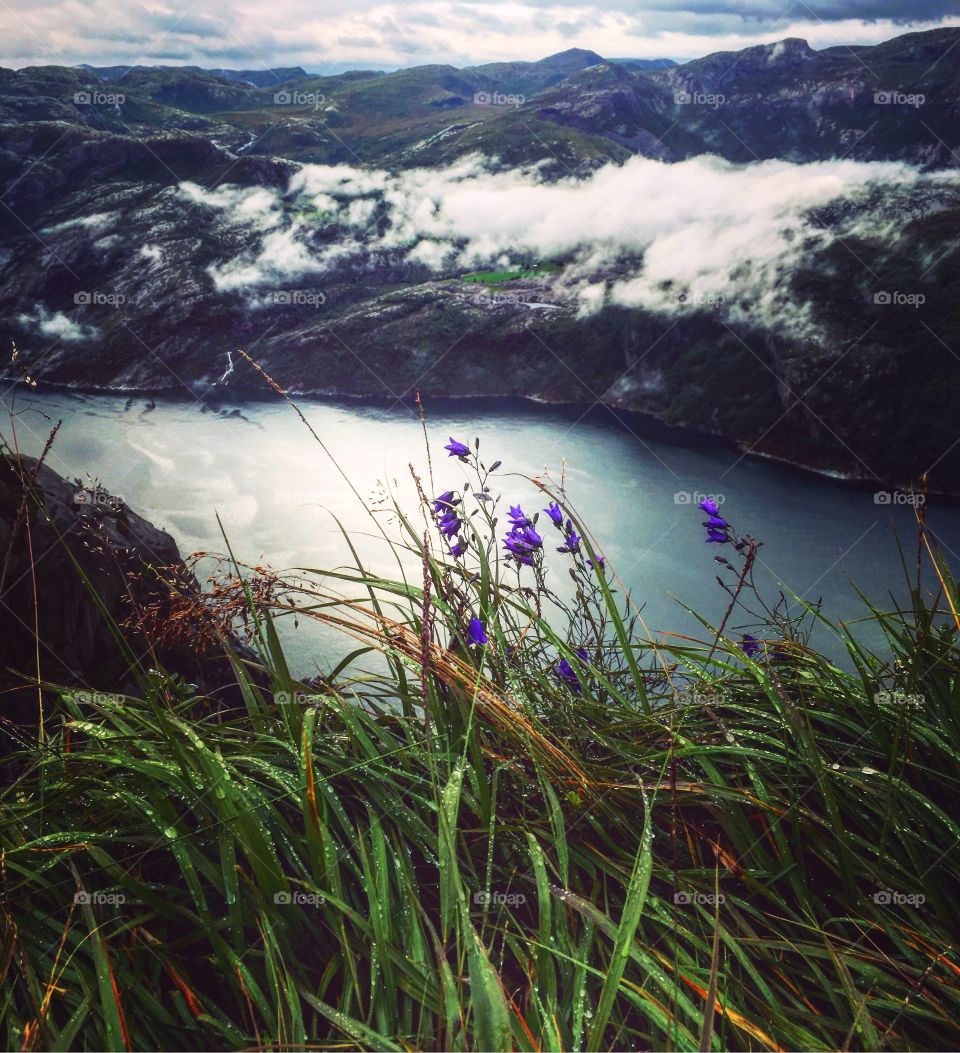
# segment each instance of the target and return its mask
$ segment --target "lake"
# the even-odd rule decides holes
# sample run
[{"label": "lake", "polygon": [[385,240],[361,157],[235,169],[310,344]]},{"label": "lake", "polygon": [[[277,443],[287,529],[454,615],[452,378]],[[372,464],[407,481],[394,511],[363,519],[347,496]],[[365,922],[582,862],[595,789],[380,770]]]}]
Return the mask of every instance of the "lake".
[{"label": "lake", "polygon": [[[566,472],[568,494],[654,633],[697,631],[685,605],[718,622],[727,600],[715,580],[717,546],[705,546],[697,495],[718,494],[724,516],[741,531],[762,540],[756,579],[772,601],[780,587],[810,602],[820,599],[830,618],[851,621],[866,613],[851,580],[880,606],[908,597],[896,542],[899,533],[910,565],[916,549],[915,517],[908,503],[876,503],[874,490],[752,459],[718,445],[665,438],[661,427],[605,409],[553,408],[526,402],[459,401],[426,405],[436,491],[461,485],[465,473],[441,448],[451,435],[470,443],[478,435],[485,463],[501,460],[502,493],[529,511],[544,507],[534,486],[519,476]],[[139,513],[175,537],[184,555],[199,550],[225,551],[217,515],[239,560],[282,568],[336,568],[348,564],[351,556],[335,519],[344,524],[369,568],[394,576],[398,568],[347,479],[366,501],[376,501],[388,487],[413,514],[416,500],[408,464],[428,478],[423,431],[412,407],[302,400],[301,408],[344,472],[339,472],[290,407],[278,401],[230,403],[211,409],[196,401],[66,393],[28,393],[20,388],[16,402],[19,441],[24,453],[38,453],[49,430],[47,418],[64,421],[47,463],[65,477],[94,477]],[[354,645],[312,625],[293,626],[289,619],[283,633],[294,671],[303,675],[328,667]],[[927,520],[950,559],[960,566],[960,506],[931,498]],[[813,642],[834,654],[840,654],[829,630],[817,630]],[[865,625],[862,637],[876,643],[879,635]],[[383,527],[395,532],[395,522],[382,512]]]}]

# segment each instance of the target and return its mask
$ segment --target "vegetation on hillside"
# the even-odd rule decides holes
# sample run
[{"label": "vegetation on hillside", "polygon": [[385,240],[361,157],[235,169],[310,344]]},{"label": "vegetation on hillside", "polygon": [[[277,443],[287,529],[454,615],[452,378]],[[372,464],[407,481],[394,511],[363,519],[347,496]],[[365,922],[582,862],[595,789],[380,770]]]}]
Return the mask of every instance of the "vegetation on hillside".
[{"label": "vegetation on hillside", "polygon": [[[864,610],[887,639],[883,654],[866,653],[849,627],[831,625],[847,654],[843,668],[809,646],[809,627],[824,615],[807,604],[768,603],[752,583],[757,541],[707,498],[689,528],[705,530],[704,581],[717,572],[730,604],[720,625],[703,624],[702,638],[652,639],[562,480],[511,476],[483,446],[451,439],[443,458],[434,444],[412,513],[393,501],[371,512],[371,526],[396,546],[398,574],[392,581],[356,566],[285,578],[240,564],[228,547],[209,592],[142,615],[154,636],[221,642],[243,626],[258,656],[234,663],[244,707],[225,711],[135,653],[129,661],[142,686],[134,698],[43,683],[44,709],[34,737],[16,752],[0,809],[0,1019],[7,1049],[756,1049],[933,1050],[956,1046],[960,1013],[956,794],[960,748],[960,593],[920,514],[908,608]],[[287,668],[276,624],[293,616],[337,627],[357,648],[325,677],[300,682]]]}]

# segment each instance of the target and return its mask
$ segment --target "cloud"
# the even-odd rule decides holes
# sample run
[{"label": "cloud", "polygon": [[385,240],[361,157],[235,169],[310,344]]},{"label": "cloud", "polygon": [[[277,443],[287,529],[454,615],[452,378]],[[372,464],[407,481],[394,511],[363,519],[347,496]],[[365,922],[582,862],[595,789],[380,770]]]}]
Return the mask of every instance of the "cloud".
[{"label": "cloud", "polygon": [[[900,0],[806,0],[801,4],[794,5],[777,0],[658,0],[643,6],[648,10],[671,12],[681,11],[705,15],[721,13],[734,16],[745,20],[752,19],[771,22],[781,20],[790,12],[805,13],[812,20],[840,21],[848,19],[857,19],[865,21],[889,20],[897,22],[931,21],[957,13],[954,0],[914,0],[907,6]],[[632,9],[638,5],[628,4]]]},{"label": "cloud", "polygon": [[693,58],[713,51],[736,49],[789,36],[804,36],[815,46],[878,42],[904,31],[960,24],[955,0],[802,0],[611,0],[602,4],[573,0],[514,0],[496,5],[435,0],[353,0],[348,8],[331,0],[275,0],[266,21],[262,5],[251,0],[227,0],[192,10],[166,0],[148,6],[119,0],[47,0],[43,2],[0,5],[0,65],[176,63],[218,67],[227,64],[254,69],[296,64],[319,73],[355,68],[389,68],[435,62],[462,65],[513,59],[536,59],[575,45],[610,56]]},{"label": "cloud", "polygon": [[[304,165],[285,190],[226,188],[204,196],[205,204],[218,210],[229,255],[208,270],[218,291],[259,293],[308,275],[338,278],[340,267],[420,267],[421,277],[455,277],[469,270],[529,264],[531,260],[558,262],[551,294],[584,316],[611,304],[676,316],[695,307],[717,307],[729,318],[789,331],[795,336],[815,336],[807,308],[787,295],[790,275],[815,252],[842,238],[883,232],[892,245],[906,215],[960,203],[960,171],[929,173],[899,162],[834,161],[798,164],[778,160],[737,166],[710,155],[672,164],[634,157],[621,166],[607,165],[588,178],[547,181],[537,166],[521,170],[493,171],[486,160],[472,156],[446,168],[393,173],[340,166]],[[827,226],[814,212],[827,206],[843,219]],[[194,201],[199,189],[186,183],[180,191]],[[237,232],[243,234],[245,248],[236,252]]]},{"label": "cloud", "polygon": [[42,229],[42,234],[51,235],[76,229],[82,229],[88,231],[92,237],[102,233],[113,227],[119,216],[118,212],[103,212],[72,219]]},{"label": "cloud", "polygon": [[181,184],[180,193],[187,202],[225,213],[227,222],[233,225],[247,226],[264,232],[281,223],[280,202],[275,193],[265,188],[244,189],[228,185],[212,191],[188,181]]},{"label": "cloud", "polygon": [[91,340],[99,337],[99,331],[94,327],[76,323],[60,311],[50,312],[41,304],[37,304],[32,312],[19,314],[16,319],[23,328],[49,338],[56,338],[65,342],[78,342]]}]

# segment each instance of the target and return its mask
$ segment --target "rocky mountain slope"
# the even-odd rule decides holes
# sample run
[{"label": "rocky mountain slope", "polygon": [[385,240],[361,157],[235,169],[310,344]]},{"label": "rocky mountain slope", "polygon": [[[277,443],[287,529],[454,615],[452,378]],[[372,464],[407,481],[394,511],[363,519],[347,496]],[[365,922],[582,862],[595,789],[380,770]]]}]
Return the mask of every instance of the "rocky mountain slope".
[{"label": "rocky mountain slope", "polygon": [[[797,40],[645,71],[576,49],[538,62],[302,77],[264,87],[199,69],[135,68],[126,73],[50,67],[0,71],[0,340],[19,349],[8,375],[93,387],[182,391],[217,399],[258,384],[234,351],[244,346],[283,384],[304,392],[383,396],[516,394],[637,409],[794,462],[901,484],[930,469],[934,487],[960,493],[960,451],[955,446],[954,408],[960,395],[960,201],[951,177],[960,92],[960,30],[900,36],[878,47],[816,51]],[[945,174],[874,207],[867,191],[809,212],[789,264],[771,275],[769,297],[792,305],[804,324],[772,324],[754,303],[719,304],[675,290],[671,312],[616,298],[584,311],[584,261],[573,251],[496,257],[477,281],[466,263],[430,261],[392,226],[390,190],[355,202],[303,194],[304,164],[349,164],[351,180],[381,184],[385,173],[438,171],[479,155],[490,172],[509,173],[533,164],[542,179],[562,183],[641,156],[675,164],[707,152],[747,165],[761,159],[897,161]],[[615,286],[638,266],[621,258],[594,263],[588,280]],[[288,269],[256,280],[243,276],[269,256]],[[365,231],[350,210],[370,207]]]},{"label": "rocky mountain slope", "polygon": [[512,164],[545,162],[562,166],[656,149],[668,161],[712,151],[737,162],[776,156],[800,160],[845,156],[857,159],[900,159],[927,165],[954,165],[955,129],[960,110],[960,30],[945,29],[899,37],[878,46],[813,50],[802,40],[790,39],[733,53],[719,53],[678,66],[637,68],[637,60],[611,61],[577,48],[536,62],[503,62],[462,69],[429,65],[394,72],[358,71],[332,76],[306,76],[301,70],[205,71],[190,67],[31,68],[0,71],[0,125],[6,138],[12,125],[27,121],[60,122],[141,138],[172,130],[205,134],[231,150],[282,156],[299,161],[417,166],[480,151]]},{"label": "rocky mountain slope", "polygon": [[[42,648],[42,667],[45,681],[76,688],[89,698],[102,692],[136,692],[158,660],[185,683],[198,684],[218,708],[241,704],[225,651],[216,646],[203,653],[195,647],[153,640],[135,626],[149,610],[162,620],[176,597],[201,597],[199,581],[182,560],[175,541],[92,480],[67,480],[33,458],[16,459],[0,454],[0,632],[4,642],[0,672],[0,685],[5,701],[0,724],[0,774],[6,754],[34,738],[37,732],[37,692],[28,682],[37,667],[37,630]],[[249,652],[239,640],[231,640],[231,649],[246,658]],[[117,632],[123,630],[123,642],[118,644]]]},{"label": "rocky mountain slope", "polygon": [[[166,69],[180,69],[196,73],[208,73],[227,80],[238,81],[254,87],[263,87],[309,76],[300,66],[253,70],[241,70],[222,68],[202,70],[198,67],[160,67]],[[126,80],[129,73],[139,67],[121,66],[98,67],[82,63],[79,68],[89,71],[104,81]]]}]

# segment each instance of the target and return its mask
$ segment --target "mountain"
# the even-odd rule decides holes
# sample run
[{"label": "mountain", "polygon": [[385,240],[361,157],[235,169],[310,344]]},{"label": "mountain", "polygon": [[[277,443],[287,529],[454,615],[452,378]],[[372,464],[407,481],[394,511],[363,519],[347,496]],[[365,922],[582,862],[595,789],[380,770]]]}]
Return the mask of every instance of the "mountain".
[{"label": "mountain", "polygon": [[492,63],[470,68],[472,72],[484,77],[487,83],[498,85],[497,91],[506,94],[532,95],[563,80],[570,75],[590,66],[601,64],[605,61],[597,52],[573,48],[535,62],[510,62]]},{"label": "mountain", "polygon": [[[283,384],[298,391],[358,395],[518,394],[559,401],[607,400],[772,456],[835,471],[904,483],[935,463],[933,487],[960,493],[960,448],[950,448],[960,390],[960,348],[949,347],[960,330],[960,200],[950,148],[960,111],[960,30],[937,30],[870,47],[815,50],[796,39],[645,71],[577,48],[539,61],[308,75],[260,86],[200,69],[136,67],[111,80],[112,70],[54,67],[0,70],[0,194],[6,219],[0,239],[0,342],[20,351],[12,376],[25,367],[40,380],[81,386],[207,393],[219,398],[257,383],[229,353],[246,346]],[[595,311],[582,307],[590,289],[627,287],[645,258],[640,238],[635,260],[565,248],[538,257],[522,249],[490,248],[490,267],[443,255],[442,236],[418,233],[436,222],[440,196],[479,171],[505,192],[534,164],[546,187],[613,172],[639,158],[675,165],[705,153],[744,165],[763,159],[908,162],[945,178],[889,183],[810,209],[787,232],[781,262],[743,284],[742,302],[664,311],[662,298],[687,296],[667,278],[649,294],[658,302],[610,297]],[[704,243],[681,242],[680,252],[712,254],[734,230],[719,229]],[[349,166],[342,189],[313,164]],[[413,171],[425,190],[393,188],[391,177]],[[472,220],[468,197],[460,219]]]},{"label": "mountain", "polygon": [[[959,29],[944,29],[905,35],[880,45],[815,51],[804,40],[790,39],[733,53],[719,53],[649,76],[659,88],[674,95],[678,131],[695,136],[700,146],[736,162],[776,157],[800,160],[825,159],[842,155],[861,160],[901,159],[924,165],[954,166],[955,127],[960,113],[960,59],[956,56]],[[675,156],[686,156],[687,143],[676,140]],[[674,140],[667,134],[664,144],[673,148]]]},{"label": "mountain", "polygon": [[[206,71],[191,67],[26,68],[0,71],[0,129],[25,122],[58,121],[135,137],[176,130],[203,134],[228,150],[307,162],[417,167],[448,162],[475,152],[500,157],[505,165],[544,163],[562,175],[640,153],[672,161],[712,152],[737,163],[773,157],[809,161],[843,156],[858,160],[903,160],[926,166],[954,166],[953,137],[960,110],[960,29],[944,29],[899,37],[878,46],[813,50],[803,40],[791,39],[660,68],[637,69],[636,60],[610,61],[593,52],[575,48],[535,62],[504,62],[464,68],[434,64],[391,72],[357,71],[328,76],[305,75],[299,67],[267,72],[292,79],[253,85],[242,71]],[[101,105],[74,104],[84,94],[109,100]]]},{"label": "mountain", "polygon": [[654,59],[614,58],[606,60],[613,64],[621,66],[632,71],[644,71],[668,68],[676,66],[678,63],[671,59],[666,58]]},{"label": "mountain", "polygon": [[192,72],[204,72],[227,80],[236,81],[255,87],[264,87],[307,76],[307,72],[300,67],[282,67],[259,70],[238,70],[219,68],[202,70],[198,67],[164,67],[118,66],[97,67],[82,63],[79,68],[95,74],[103,81],[117,81],[123,79],[133,70],[169,70],[173,69],[188,70]]}]

